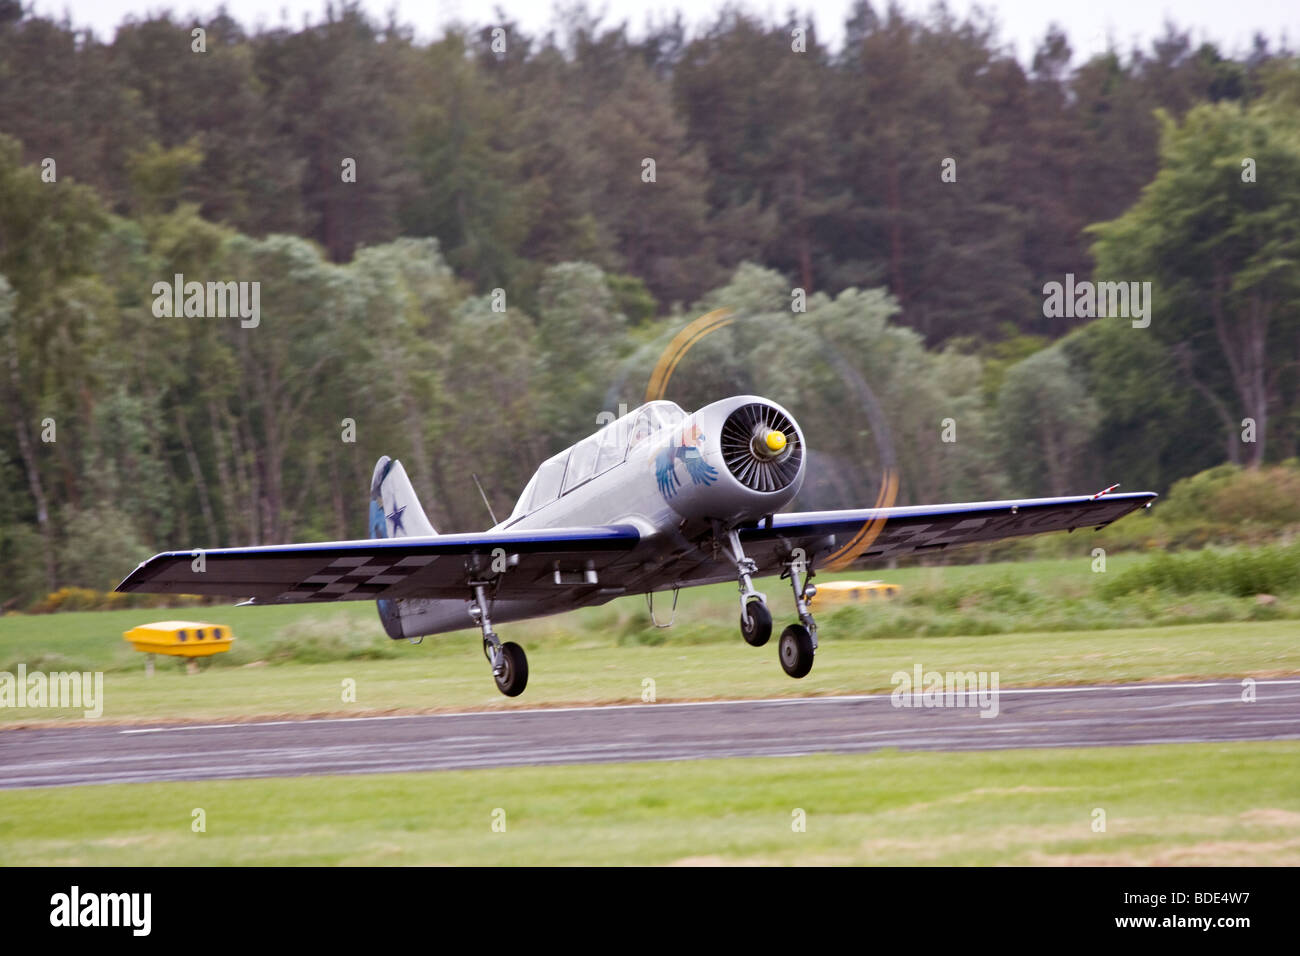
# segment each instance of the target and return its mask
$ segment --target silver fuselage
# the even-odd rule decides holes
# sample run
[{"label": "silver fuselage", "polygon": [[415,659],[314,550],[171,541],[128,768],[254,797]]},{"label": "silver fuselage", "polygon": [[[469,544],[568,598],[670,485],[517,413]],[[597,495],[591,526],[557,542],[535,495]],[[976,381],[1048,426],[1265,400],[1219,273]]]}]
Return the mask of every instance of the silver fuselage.
[{"label": "silver fuselage", "polygon": [[[806,445],[792,414],[766,398],[745,395],[714,402],[677,422],[637,433],[637,411],[607,425],[603,431],[545,462],[526,490],[514,514],[491,530],[520,530],[626,524],[638,529],[646,561],[680,547],[680,542],[714,529],[726,529],[752,522],[778,511],[794,498],[803,482],[806,464]],[[791,479],[776,491],[758,490],[738,478],[723,453],[721,435],[731,416],[749,406],[762,406],[783,415],[795,437],[789,446],[799,454],[790,467]],[[410,638],[473,627],[468,600],[406,599],[398,607],[402,635]],[[588,444],[596,441],[622,443],[626,450],[620,459],[578,480],[553,499],[530,508],[526,499],[545,469],[573,468]],[[553,601],[501,600],[492,602],[491,618],[494,622],[518,620],[608,601],[613,596],[596,592],[576,603],[557,607]]]}]

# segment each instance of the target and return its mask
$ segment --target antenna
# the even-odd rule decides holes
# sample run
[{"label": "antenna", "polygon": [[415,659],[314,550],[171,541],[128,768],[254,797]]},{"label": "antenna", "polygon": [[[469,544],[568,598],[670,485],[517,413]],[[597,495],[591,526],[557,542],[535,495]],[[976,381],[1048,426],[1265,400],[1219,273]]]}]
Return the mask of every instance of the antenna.
[{"label": "antenna", "polygon": [[479,491],[483,501],[489,513],[494,525],[499,524],[494,513],[489,501],[479,480],[476,473],[472,473],[472,477]]}]

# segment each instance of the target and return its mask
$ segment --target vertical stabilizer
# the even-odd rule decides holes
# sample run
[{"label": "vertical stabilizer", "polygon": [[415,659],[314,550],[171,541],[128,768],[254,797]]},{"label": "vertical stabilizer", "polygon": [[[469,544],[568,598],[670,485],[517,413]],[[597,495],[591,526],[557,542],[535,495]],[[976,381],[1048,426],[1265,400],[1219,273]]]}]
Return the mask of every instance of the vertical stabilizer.
[{"label": "vertical stabilizer", "polygon": [[373,538],[387,538],[429,536],[437,534],[424,512],[401,462],[385,456],[379,459],[374,470],[370,495],[369,536]]},{"label": "vertical stabilizer", "polygon": [[[389,538],[431,536],[437,533],[424,513],[409,478],[400,462],[383,455],[378,461],[373,474],[370,495],[368,533],[370,538]],[[388,636],[394,640],[406,637],[402,624],[403,599],[391,600],[381,599],[376,602],[380,619]]]}]

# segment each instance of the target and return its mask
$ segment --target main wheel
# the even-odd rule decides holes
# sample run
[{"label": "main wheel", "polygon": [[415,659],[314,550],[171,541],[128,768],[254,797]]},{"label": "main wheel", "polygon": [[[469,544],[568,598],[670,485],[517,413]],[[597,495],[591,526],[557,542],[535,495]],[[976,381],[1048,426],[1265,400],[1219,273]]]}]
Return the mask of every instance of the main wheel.
[{"label": "main wheel", "polygon": [[505,695],[511,697],[519,696],[524,690],[527,684],[529,673],[525,652],[518,644],[511,642],[502,643],[503,670],[501,674],[495,676],[495,681],[500,691]]},{"label": "main wheel", "polygon": [[803,624],[792,624],[783,631],[779,643],[779,654],[782,667],[788,675],[794,678],[802,678],[810,672],[814,658],[814,649],[810,632]]},{"label": "main wheel", "polygon": [[772,617],[770,611],[762,601],[756,599],[748,602],[741,616],[741,632],[744,639],[749,645],[757,647],[765,645],[771,636],[772,626]]}]

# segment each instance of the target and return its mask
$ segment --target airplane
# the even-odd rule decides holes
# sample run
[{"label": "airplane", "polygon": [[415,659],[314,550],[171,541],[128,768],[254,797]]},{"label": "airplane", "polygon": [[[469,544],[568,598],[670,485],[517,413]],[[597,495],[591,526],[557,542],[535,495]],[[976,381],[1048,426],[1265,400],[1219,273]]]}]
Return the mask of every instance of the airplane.
[{"label": "airplane", "polygon": [[773,631],[767,596],[753,585],[756,577],[777,574],[790,581],[797,620],[785,628],[777,644],[781,667],[794,679],[809,674],[818,645],[816,623],[807,602],[817,592],[811,581],[819,564],[876,563],[909,554],[938,553],[958,545],[1081,527],[1100,529],[1153,501],[1154,492],[1112,493],[1116,485],[1096,495],[781,514],[803,485],[808,461],[804,434],[789,411],[764,397],[743,395],[716,401],[689,414],[670,400],[644,404],[539,465],[508,518],[483,533],[438,534],[430,523],[400,462],[384,456],[377,462],[370,485],[369,539],[161,553],[143,562],[117,587],[117,591],[251,597],[245,604],[324,603],[374,599],[386,635],[418,643],[423,637],[477,626],[498,689],[510,698],[523,693],[528,681],[527,656],[517,643],[500,641],[494,624],[560,613],[644,593],[653,617],[653,594],[682,588],[734,580],[739,587],[741,637],[753,647],[766,645]]}]

